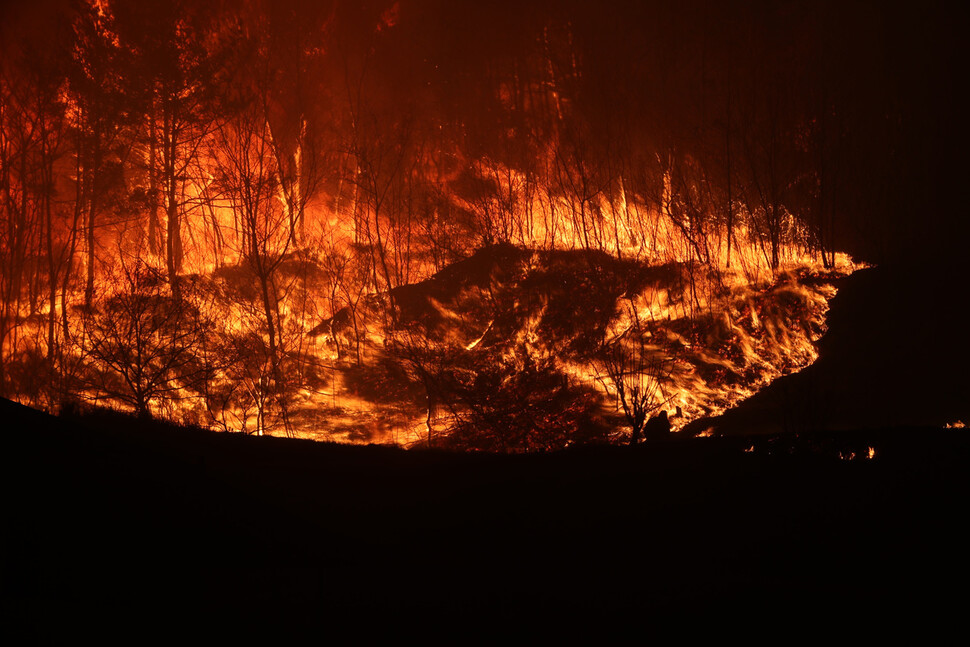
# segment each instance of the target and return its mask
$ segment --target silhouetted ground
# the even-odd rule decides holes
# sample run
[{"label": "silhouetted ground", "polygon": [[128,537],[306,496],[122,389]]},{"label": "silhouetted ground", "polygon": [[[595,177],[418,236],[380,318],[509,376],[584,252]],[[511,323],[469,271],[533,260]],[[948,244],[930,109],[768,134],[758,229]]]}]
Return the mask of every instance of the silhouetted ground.
[{"label": "silhouetted ground", "polygon": [[59,419],[2,400],[3,581],[5,630],[25,638],[59,643],[85,635],[118,637],[134,645],[164,635],[194,643],[200,638],[279,636],[307,631],[332,636],[339,625],[363,635],[445,634],[457,623],[464,629],[452,639],[515,635],[509,629],[525,620],[541,635],[586,627],[601,632],[633,627],[642,637],[673,617],[700,624],[727,617],[753,630],[783,618],[795,629],[849,618],[858,624],[932,608],[943,615],[967,602],[960,587],[968,572],[968,531],[962,519],[970,484],[970,429],[889,428],[880,432],[694,439],[630,447],[597,447],[534,455],[450,454],[372,446],[355,447],[184,430],[105,413],[79,419]]}]

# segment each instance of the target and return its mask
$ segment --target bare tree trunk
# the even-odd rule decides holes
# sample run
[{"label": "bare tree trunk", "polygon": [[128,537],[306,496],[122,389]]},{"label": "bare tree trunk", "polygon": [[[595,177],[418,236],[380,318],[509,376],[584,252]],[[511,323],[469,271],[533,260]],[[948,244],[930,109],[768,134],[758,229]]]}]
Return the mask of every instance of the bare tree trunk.
[{"label": "bare tree trunk", "polygon": [[731,134],[730,111],[730,94],[728,100],[728,109],[726,133],[726,149],[727,193],[727,219],[726,223],[727,233],[727,250],[726,267],[730,270],[731,264],[732,243],[734,224],[734,216],[732,186]]},{"label": "bare tree trunk", "polygon": [[179,208],[177,200],[179,179],[177,175],[176,157],[177,153],[177,138],[175,132],[175,117],[166,110],[163,137],[164,153],[163,157],[166,194],[167,235],[166,246],[166,263],[168,276],[173,296],[180,299],[179,278],[179,273],[181,269],[182,249],[180,233]]},{"label": "bare tree trunk", "polygon": [[284,424],[284,428],[287,435],[291,435],[291,429],[288,416],[288,411],[285,399],[286,395],[276,320],[276,310],[275,306],[278,302],[275,296],[275,290],[272,285],[272,277],[265,272],[260,272],[259,278],[265,319],[267,326],[267,331],[272,375],[274,382],[272,392],[279,405]]},{"label": "bare tree trunk", "polygon": [[99,127],[95,126],[92,136],[92,144],[93,148],[91,152],[90,165],[85,174],[89,199],[88,204],[88,214],[86,226],[86,272],[85,307],[90,310],[93,300],[94,288],[96,225],[97,212],[99,207],[98,200],[98,191],[99,171],[101,163],[101,148]]},{"label": "bare tree trunk", "polygon": [[158,202],[157,151],[157,129],[153,110],[149,118],[149,140],[148,163],[149,197],[149,214],[148,230],[149,248],[152,253],[160,255],[162,250],[161,237],[161,229],[159,221]]},{"label": "bare tree trunk", "polygon": [[[51,411],[54,407],[55,373],[57,369],[56,335],[56,301],[59,269],[55,260],[53,238],[53,228],[51,202],[51,197],[49,191],[45,191],[44,200],[44,213],[46,224],[46,248],[48,264],[48,298],[47,337],[47,357],[49,385],[48,406]],[[50,171],[49,166],[44,172]]]}]

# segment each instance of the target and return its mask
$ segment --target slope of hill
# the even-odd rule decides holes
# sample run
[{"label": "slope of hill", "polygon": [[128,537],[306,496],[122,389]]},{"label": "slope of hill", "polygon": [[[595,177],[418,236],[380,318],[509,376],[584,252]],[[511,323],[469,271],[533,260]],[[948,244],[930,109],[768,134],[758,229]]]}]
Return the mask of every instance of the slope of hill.
[{"label": "slope of hill", "polygon": [[545,450],[592,442],[624,442],[645,417],[668,409],[676,430],[692,420],[723,411],[781,375],[800,370],[816,358],[815,344],[825,329],[827,303],[844,271],[820,272],[807,266],[794,266],[768,284],[749,283],[739,274],[715,273],[699,265],[619,259],[602,252],[578,250],[530,250],[506,245],[488,247],[420,282],[343,309],[311,330],[309,335],[333,349],[333,390],[340,393],[340,405],[309,400],[293,415],[313,437],[429,444],[444,447],[509,451]]}]

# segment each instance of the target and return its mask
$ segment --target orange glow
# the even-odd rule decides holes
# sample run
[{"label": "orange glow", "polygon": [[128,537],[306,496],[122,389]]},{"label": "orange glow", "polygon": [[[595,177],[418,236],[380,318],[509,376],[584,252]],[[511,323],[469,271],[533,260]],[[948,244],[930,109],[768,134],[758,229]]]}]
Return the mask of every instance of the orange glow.
[{"label": "orange glow", "polygon": [[[646,323],[643,352],[666,356],[671,370],[659,381],[646,375],[632,376],[641,388],[655,393],[657,407],[682,412],[670,421],[675,432],[699,417],[719,415],[783,374],[802,369],[817,358],[815,344],[824,331],[827,304],[837,291],[830,283],[801,281],[824,270],[811,256],[793,245],[782,250],[783,268],[773,271],[743,225],[737,228],[731,268],[727,268],[724,237],[711,240],[711,261],[693,270],[692,247],[667,215],[623,192],[622,206],[599,224],[599,250],[615,257],[633,259],[643,268],[679,267],[690,274],[670,275],[674,283],[653,283],[617,302],[615,315],[606,327],[606,341],[625,339]],[[287,434],[324,440],[386,442],[407,445],[423,441],[428,435],[427,413],[408,405],[384,404],[358,392],[346,379],[358,364],[382,363],[391,335],[385,331],[380,308],[385,295],[365,283],[348,291],[334,274],[314,286],[294,274],[280,294],[276,311],[279,346],[296,350],[323,375],[319,387],[294,390],[288,407],[294,412]],[[238,225],[241,207],[217,190],[220,159],[213,148],[214,157],[199,161],[199,178],[186,184],[184,272],[209,287],[189,295],[214,323],[220,337],[252,339],[265,347],[265,322],[258,301],[219,297],[246,273],[246,237]],[[504,207],[507,218],[526,224],[512,228],[514,244],[526,248],[564,251],[582,249],[583,240],[568,200],[546,188],[529,193],[521,189],[526,180],[518,172],[488,163],[503,192],[516,197]],[[544,337],[549,304],[544,301],[502,342],[507,360],[520,366],[526,357],[555,364],[570,378],[602,394],[607,403],[618,397],[601,366],[586,358],[558,356],[559,339]],[[352,246],[355,220],[329,208],[329,200],[308,203],[302,242],[288,251],[283,229],[264,229],[265,242],[316,272]],[[478,321],[471,313],[487,304],[482,298],[503,284],[491,282],[473,290],[427,299],[439,326],[427,342],[441,349],[481,352],[495,333],[496,316]],[[283,432],[282,424],[263,417],[270,402],[264,391],[273,371],[269,359],[227,372],[220,369],[215,378],[235,381],[237,395],[208,424],[218,428],[262,434]],[[151,404],[158,415],[204,423],[210,408],[199,395],[187,393]],[[120,260],[140,258],[164,273],[164,257],[147,250],[138,230],[104,231],[102,245],[111,237],[121,246]],[[523,280],[542,271],[548,252],[535,252],[514,270]],[[435,265],[412,261],[408,271],[412,287],[435,275]],[[101,294],[109,294],[122,288],[117,268],[101,274]],[[461,408],[436,412],[436,424],[445,430],[462,416]],[[285,196],[277,195],[266,207],[271,218],[281,218],[287,208]],[[847,275],[859,267],[841,253],[831,276]],[[320,322],[344,313],[340,328],[310,335]],[[454,195],[454,205],[471,211],[478,207]],[[366,205],[358,205],[364,219],[374,217]],[[352,304],[357,326],[345,317]],[[690,281],[691,295],[682,293],[684,280]],[[112,402],[91,391],[90,400]],[[600,196],[600,213],[611,208]],[[208,251],[218,240],[218,254]],[[574,304],[582,309],[581,293]],[[253,158],[250,163],[273,163]]]},{"label": "orange glow", "polygon": [[[295,23],[263,24],[259,16],[120,12],[110,0],[91,0],[92,25],[79,23],[70,61],[83,82],[65,78],[50,95],[23,98],[3,84],[4,205],[21,204],[23,230],[4,233],[21,247],[2,257],[29,276],[4,281],[0,359],[15,359],[14,396],[52,410],[73,398],[227,431],[353,442],[435,444],[489,430],[496,449],[514,451],[562,447],[578,442],[622,442],[655,420],[663,434],[726,411],[774,381],[814,363],[837,280],[862,266],[822,245],[811,167],[783,179],[792,186],[763,187],[762,171],[774,178],[774,149],[764,161],[754,146],[714,153],[661,137],[669,123],[627,149],[585,125],[572,85],[582,82],[583,62],[575,53],[572,23],[543,25],[535,35],[542,46],[505,72],[505,61],[495,61],[493,83],[474,96],[505,115],[482,133],[501,134],[500,142],[477,143],[472,124],[450,113],[450,102],[415,95],[417,110],[405,114],[392,88],[367,76],[389,42],[407,36],[408,7],[391,1],[361,19],[369,38],[355,65],[334,65],[330,15],[303,33]],[[272,29],[297,30],[301,46],[278,60],[279,37]],[[111,65],[130,58],[142,77],[140,94]],[[426,60],[428,78],[421,92],[431,92],[440,67]],[[41,169],[18,175],[14,151]],[[59,128],[57,147],[36,134]],[[52,377],[40,387],[26,377],[41,371]],[[212,70],[222,56],[237,66]],[[175,38],[156,42],[162,26]],[[791,150],[798,164],[811,157]],[[113,114],[113,100],[129,111]]]}]

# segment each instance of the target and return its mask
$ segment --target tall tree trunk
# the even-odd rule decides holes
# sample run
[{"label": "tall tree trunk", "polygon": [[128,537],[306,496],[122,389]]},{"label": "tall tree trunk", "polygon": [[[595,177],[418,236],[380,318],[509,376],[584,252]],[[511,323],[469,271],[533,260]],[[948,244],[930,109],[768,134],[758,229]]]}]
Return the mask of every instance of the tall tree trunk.
[{"label": "tall tree trunk", "polygon": [[47,359],[49,383],[48,406],[52,411],[54,406],[55,374],[57,367],[56,338],[55,334],[57,317],[56,301],[59,269],[54,256],[52,211],[51,206],[51,195],[45,191],[44,202],[44,207],[46,226],[46,252],[48,263],[48,278]]},{"label": "tall tree trunk", "polygon": [[274,384],[271,391],[279,406],[287,437],[291,434],[287,405],[285,400],[286,396],[282,366],[282,360],[277,337],[276,316],[276,306],[275,291],[272,285],[272,278],[267,272],[261,271],[259,277],[264,313],[267,329],[271,367]]},{"label": "tall tree trunk", "polygon": [[149,204],[148,240],[150,252],[159,256],[162,252],[161,233],[158,210],[159,204],[158,197],[159,193],[157,173],[157,130],[153,111],[149,118],[149,145],[147,166],[148,170],[149,190],[148,200]]},{"label": "tall tree trunk", "polygon": [[182,255],[182,247],[180,234],[179,207],[177,200],[179,179],[177,175],[176,155],[177,151],[177,137],[175,131],[175,120],[173,115],[166,113],[164,126],[163,141],[165,149],[164,154],[164,180],[166,184],[166,210],[167,222],[166,261],[168,276],[173,296],[180,299],[179,273],[181,269]]},{"label": "tall tree trunk", "polygon": [[88,215],[86,225],[86,273],[85,308],[90,309],[93,301],[94,289],[96,225],[97,213],[99,207],[98,200],[98,185],[101,162],[100,130],[96,125],[92,135],[92,145],[90,165],[85,176],[87,180],[88,204]]}]

